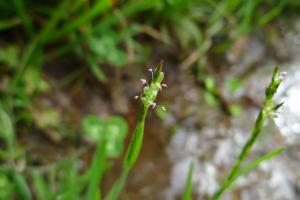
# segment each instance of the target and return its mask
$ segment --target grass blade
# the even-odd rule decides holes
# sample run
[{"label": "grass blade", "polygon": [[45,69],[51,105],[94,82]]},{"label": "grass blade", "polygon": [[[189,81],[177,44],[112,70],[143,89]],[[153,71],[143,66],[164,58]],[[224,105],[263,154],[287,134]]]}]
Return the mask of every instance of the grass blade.
[{"label": "grass blade", "polygon": [[273,8],[268,12],[259,18],[259,22],[258,22],[260,26],[263,26],[270,22],[270,21],[276,17],[281,13],[285,6],[288,1],[287,0],[283,0],[279,2],[278,5]]},{"label": "grass blade", "polygon": [[15,85],[19,82],[23,75],[25,68],[32,58],[37,49],[44,44],[47,39],[49,35],[53,34],[54,29],[61,19],[65,16],[66,12],[66,8],[68,7],[71,2],[71,0],[64,0],[58,7],[54,14],[52,16],[47,24],[41,31],[38,35],[34,37],[34,38],[27,48],[27,49],[21,59],[21,63],[16,74],[14,78],[14,83]]},{"label": "grass blade", "polygon": [[240,176],[247,174],[249,172],[255,168],[263,162],[269,160],[278,155],[281,154],[284,149],[284,147],[280,147],[276,149],[275,149],[256,160],[250,163],[241,169],[239,171],[235,178],[236,179]]},{"label": "grass blade", "polygon": [[17,172],[13,172],[13,177],[15,185],[16,194],[18,194],[21,199],[26,200],[31,200],[32,198],[31,192],[28,185],[27,184],[25,179],[22,175]]},{"label": "grass blade", "polygon": [[192,196],[192,181],[194,169],[194,164],[192,161],[189,167],[188,175],[186,181],[185,188],[182,199],[185,200],[191,200]]},{"label": "grass blade", "polygon": [[33,30],[32,20],[31,19],[26,10],[25,5],[23,0],[13,0],[14,5],[15,9],[21,20],[22,24],[24,27],[25,31],[28,36],[32,36],[34,31]]},{"label": "grass blade", "polygon": [[104,137],[99,143],[97,147],[96,154],[95,152],[88,174],[89,172],[89,177],[88,184],[86,200],[96,200],[100,198],[99,195],[99,189],[102,177],[104,173],[106,162],[106,141]]},{"label": "grass blade", "polygon": [[46,183],[43,176],[37,172],[34,172],[33,175],[33,184],[35,189],[35,193],[38,199],[49,200],[53,199],[54,197],[52,193],[50,192]]},{"label": "grass blade", "polygon": [[103,12],[107,10],[112,6],[111,3],[113,1],[109,0],[98,0],[96,4],[92,6],[92,9],[91,9],[73,21],[70,22],[64,27],[60,30],[59,30],[55,33],[49,38],[48,42],[52,42],[53,41],[59,39],[69,33],[75,30],[81,26],[82,25],[90,21],[96,17]]},{"label": "grass blade", "polygon": [[20,20],[17,18],[14,18],[6,20],[1,20],[0,23],[0,31],[3,30],[13,27],[20,24]]},{"label": "grass blade", "polygon": [[268,153],[256,160],[252,162],[244,167],[240,169],[236,176],[235,176],[230,180],[225,183],[222,187],[220,191],[224,191],[230,188],[235,181],[241,176],[245,175],[246,174],[257,167],[260,164],[265,161],[269,160],[274,157],[280,154],[284,149],[283,147],[280,147]]}]

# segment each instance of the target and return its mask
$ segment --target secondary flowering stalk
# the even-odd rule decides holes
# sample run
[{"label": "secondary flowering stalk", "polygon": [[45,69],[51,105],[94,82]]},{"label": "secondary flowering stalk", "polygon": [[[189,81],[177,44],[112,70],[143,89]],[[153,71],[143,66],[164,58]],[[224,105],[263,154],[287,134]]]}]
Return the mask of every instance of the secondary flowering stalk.
[{"label": "secondary flowering stalk", "polygon": [[[243,174],[242,172],[246,168],[241,168],[241,164],[246,160],[251,149],[257,138],[261,132],[265,122],[268,118],[272,118],[276,117],[276,111],[284,104],[282,103],[278,104],[274,104],[272,100],[279,86],[286,76],[286,72],[279,73],[278,67],[276,66],[274,71],[270,85],[267,88],[265,92],[265,99],[263,103],[257,118],[252,132],[242,150],[236,162],[231,169],[227,177],[219,189],[212,198],[211,200],[218,200],[222,195],[239,176]],[[263,159],[259,162],[255,163],[256,165],[281,153],[280,148],[278,152],[278,150],[269,157],[267,155],[266,159]]]},{"label": "secondary flowering stalk", "polygon": [[[157,107],[155,101],[159,92],[162,88],[167,86],[161,82],[164,80],[164,74],[162,71],[162,61],[156,68],[155,70],[149,69],[151,73],[152,77],[150,84],[144,79],[140,79],[143,86],[144,84],[143,93],[139,96],[135,96],[134,99],[141,99],[142,104],[137,123],[132,137],[130,143],[126,152],[125,158],[123,162],[123,168],[122,173],[107,196],[106,196],[105,200],[116,200],[124,185],[128,174],[130,170],[136,162],[140,152],[142,145],[143,141],[144,131],[145,122],[148,111],[150,107],[153,108]],[[161,109],[166,110],[162,106]]]}]

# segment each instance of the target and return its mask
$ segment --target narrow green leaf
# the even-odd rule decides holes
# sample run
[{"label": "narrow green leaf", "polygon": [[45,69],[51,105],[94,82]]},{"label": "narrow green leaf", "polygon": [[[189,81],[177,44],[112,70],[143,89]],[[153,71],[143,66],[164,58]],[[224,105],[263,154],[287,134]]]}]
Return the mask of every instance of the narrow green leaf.
[{"label": "narrow green leaf", "polygon": [[286,0],[283,0],[279,1],[277,5],[274,7],[268,12],[259,18],[259,20],[258,24],[261,26],[263,26],[270,22],[270,21],[279,15],[282,11],[288,1]]},{"label": "narrow green leaf", "polygon": [[95,5],[92,6],[90,10],[86,12],[76,19],[66,24],[66,26],[59,30],[55,33],[49,38],[48,42],[51,42],[60,38],[73,31],[78,28],[82,25],[90,21],[101,14],[102,13],[108,10],[111,6],[111,0],[100,0],[96,1]]},{"label": "narrow green leaf", "polygon": [[21,0],[14,0],[12,1],[14,4],[15,10],[19,16],[20,20],[21,18],[22,25],[23,25],[26,32],[28,36],[32,36],[33,34],[33,27],[31,18],[29,14],[27,13],[30,13],[26,10],[25,3],[27,1]]},{"label": "narrow green leaf", "polygon": [[96,152],[93,157],[92,163],[89,169],[89,176],[87,192],[86,197],[87,200],[95,200],[99,199],[99,189],[101,182],[102,177],[104,173],[106,164],[106,140],[104,136],[103,138],[101,138],[98,144]]},{"label": "narrow green leaf", "polygon": [[191,200],[192,196],[192,183],[194,168],[194,164],[192,161],[191,164],[190,163],[188,174],[185,185],[185,188],[182,199],[185,200]]},{"label": "narrow green leaf", "polygon": [[277,111],[280,107],[283,107],[281,106],[285,103],[283,102],[275,105],[274,104],[273,111]]},{"label": "narrow green leaf", "polygon": [[22,175],[17,172],[13,172],[13,178],[15,185],[16,195],[17,193],[19,197],[24,200],[31,200],[32,198],[31,192],[28,185],[27,184],[25,179]]},{"label": "narrow green leaf", "polygon": [[52,200],[54,198],[53,194],[49,191],[49,187],[46,183],[43,176],[37,172],[34,172],[33,175],[33,185],[35,192],[36,195],[38,199],[48,200]]},{"label": "narrow green leaf", "polygon": [[3,30],[13,27],[20,24],[20,20],[17,18],[14,18],[6,20],[1,20],[0,23],[0,31]]},{"label": "narrow green leaf", "polygon": [[66,13],[66,9],[72,1],[70,0],[63,0],[59,5],[56,11],[54,12],[49,21],[43,29],[34,38],[30,43],[27,48],[24,55],[22,56],[20,66],[14,78],[14,84],[18,83],[22,77],[25,69],[27,65],[30,61],[39,48],[41,46],[44,44],[48,37],[48,36],[53,34],[53,31],[56,26],[65,15]]},{"label": "narrow green leaf", "polygon": [[284,147],[280,147],[276,149],[275,149],[256,160],[248,164],[244,167],[240,169],[238,173],[234,179],[234,180],[241,176],[246,174],[255,168],[263,162],[269,160],[278,155],[281,154],[284,149]]},{"label": "narrow green leaf", "polygon": [[[224,191],[228,189],[239,177],[246,174],[257,167],[260,164],[265,161],[269,160],[274,157],[280,154],[284,149],[283,147],[280,147],[268,153],[256,160],[247,165],[239,170],[235,176],[231,179],[225,182],[226,183],[222,185],[222,191]],[[219,197],[215,198],[212,198],[212,200],[217,199],[219,199]]]}]

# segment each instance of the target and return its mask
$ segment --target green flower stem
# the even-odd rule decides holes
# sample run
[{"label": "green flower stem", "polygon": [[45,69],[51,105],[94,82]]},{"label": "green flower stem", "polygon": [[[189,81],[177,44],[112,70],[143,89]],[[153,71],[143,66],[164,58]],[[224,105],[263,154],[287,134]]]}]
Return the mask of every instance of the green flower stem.
[{"label": "green flower stem", "polygon": [[127,171],[129,171],[134,165],[137,159],[141,149],[143,140],[144,133],[144,129],[146,117],[149,107],[142,105],[141,111],[139,115],[138,121],[134,131],[133,137],[132,137],[125,157],[125,161],[123,164],[123,169]]},{"label": "green flower stem", "polygon": [[143,104],[138,118],[138,122],[137,123],[132,137],[126,153],[125,159],[123,163],[123,168],[121,176],[119,178],[113,186],[109,193],[106,197],[105,200],[116,200],[125,184],[128,174],[130,170],[134,165],[135,164],[141,149],[143,141],[144,132],[144,128],[146,117],[149,107],[145,107]]},{"label": "green flower stem", "polygon": [[108,194],[105,198],[105,200],[114,200],[118,199],[118,197],[121,191],[125,184],[129,171],[127,170],[123,170],[120,177],[119,178],[115,183],[112,188]]},{"label": "green flower stem", "polygon": [[242,163],[247,157],[257,137],[261,131],[262,128],[265,120],[265,118],[263,114],[263,108],[262,108],[255,123],[255,127],[252,132],[249,138],[243,148],[242,151],[239,156],[238,159],[231,169],[231,170],[228,176],[225,181],[221,186],[220,188],[216,193],[211,200],[216,200],[220,198],[221,196],[230,185],[234,177],[236,179],[235,175],[238,173]]},{"label": "green flower stem", "polygon": [[123,163],[123,169],[121,175],[105,198],[105,200],[116,200],[125,184],[128,174],[136,162],[138,157],[139,156],[143,141],[145,121],[149,108],[150,107],[154,108],[156,105],[155,101],[158,93],[162,88],[161,82],[163,81],[164,75],[162,71],[162,64],[161,62],[153,73],[151,69],[152,76],[152,80],[150,86],[143,78],[141,82],[147,83],[143,90],[143,95],[139,98],[141,98],[142,104],[135,129],[132,137],[128,147],[126,153]]},{"label": "green flower stem", "polygon": [[246,160],[253,145],[260,134],[265,122],[268,118],[273,118],[274,116],[274,112],[283,104],[274,105],[272,101],[274,95],[283,79],[284,74],[279,74],[278,69],[278,67],[276,67],[273,74],[272,79],[270,84],[266,90],[265,95],[265,99],[261,108],[250,136],[249,137],[240,154],[238,157],[238,159],[231,169],[228,176],[227,177],[219,189],[212,198],[211,200],[219,200],[222,195],[237,178],[240,173],[242,163]]}]

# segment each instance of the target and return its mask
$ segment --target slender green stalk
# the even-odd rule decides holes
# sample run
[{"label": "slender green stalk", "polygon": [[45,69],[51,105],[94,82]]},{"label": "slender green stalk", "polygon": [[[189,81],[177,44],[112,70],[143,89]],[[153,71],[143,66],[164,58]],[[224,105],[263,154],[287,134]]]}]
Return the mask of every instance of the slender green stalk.
[{"label": "slender green stalk", "polygon": [[135,128],[131,141],[127,150],[127,151],[123,165],[123,169],[121,175],[114,185],[109,193],[106,197],[105,199],[108,200],[112,200],[117,199],[125,183],[127,177],[130,170],[134,165],[138,157],[140,150],[142,146],[144,133],[144,128],[146,117],[148,110],[149,109],[142,105],[141,111],[138,118],[138,121]]},{"label": "slender green stalk", "polygon": [[[272,101],[273,97],[282,81],[286,73],[278,73],[278,67],[275,68],[272,79],[270,84],[267,88],[265,94],[265,99],[259,113],[254,126],[253,130],[242,150],[236,162],[231,169],[227,177],[219,189],[212,198],[212,200],[216,200],[220,198],[225,191],[241,174],[241,165],[247,158],[251,149],[257,138],[260,134],[265,122],[269,118],[275,118],[275,112],[278,108],[282,106],[282,103],[274,105]],[[265,161],[264,159],[260,162]]]},{"label": "slender green stalk", "polygon": [[[136,162],[140,152],[142,145],[143,141],[144,131],[145,122],[148,111],[150,107],[154,108],[156,105],[155,101],[159,91],[160,91],[165,84],[161,84],[165,75],[162,71],[162,63],[161,62],[154,72],[150,69],[152,76],[152,81],[150,85],[148,85],[147,80],[141,79],[142,83],[146,85],[143,90],[143,95],[139,97],[141,98],[142,104],[137,123],[132,137],[125,156],[123,163],[123,169],[121,175],[105,198],[105,200],[116,200],[125,184],[125,182],[129,172],[132,168]],[[137,95],[136,98],[139,98]]]},{"label": "slender green stalk", "polygon": [[133,136],[130,143],[125,157],[125,161],[123,164],[123,168],[126,172],[128,169],[128,171],[132,168],[136,161],[140,151],[142,145],[144,133],[144,129],[146,117],[148,111],[148,107],[142,106],[140,116],[139,114],[138,122],[135,129]]},{"label": "slender green stalk", "polygon": [[112,188],[105,198],[105,200],[114,200],[118,199],[118,195],[119,196],[121,191],[125,184],[129,171],[123,169],[123,170],[119,178],[114,184]]}]

